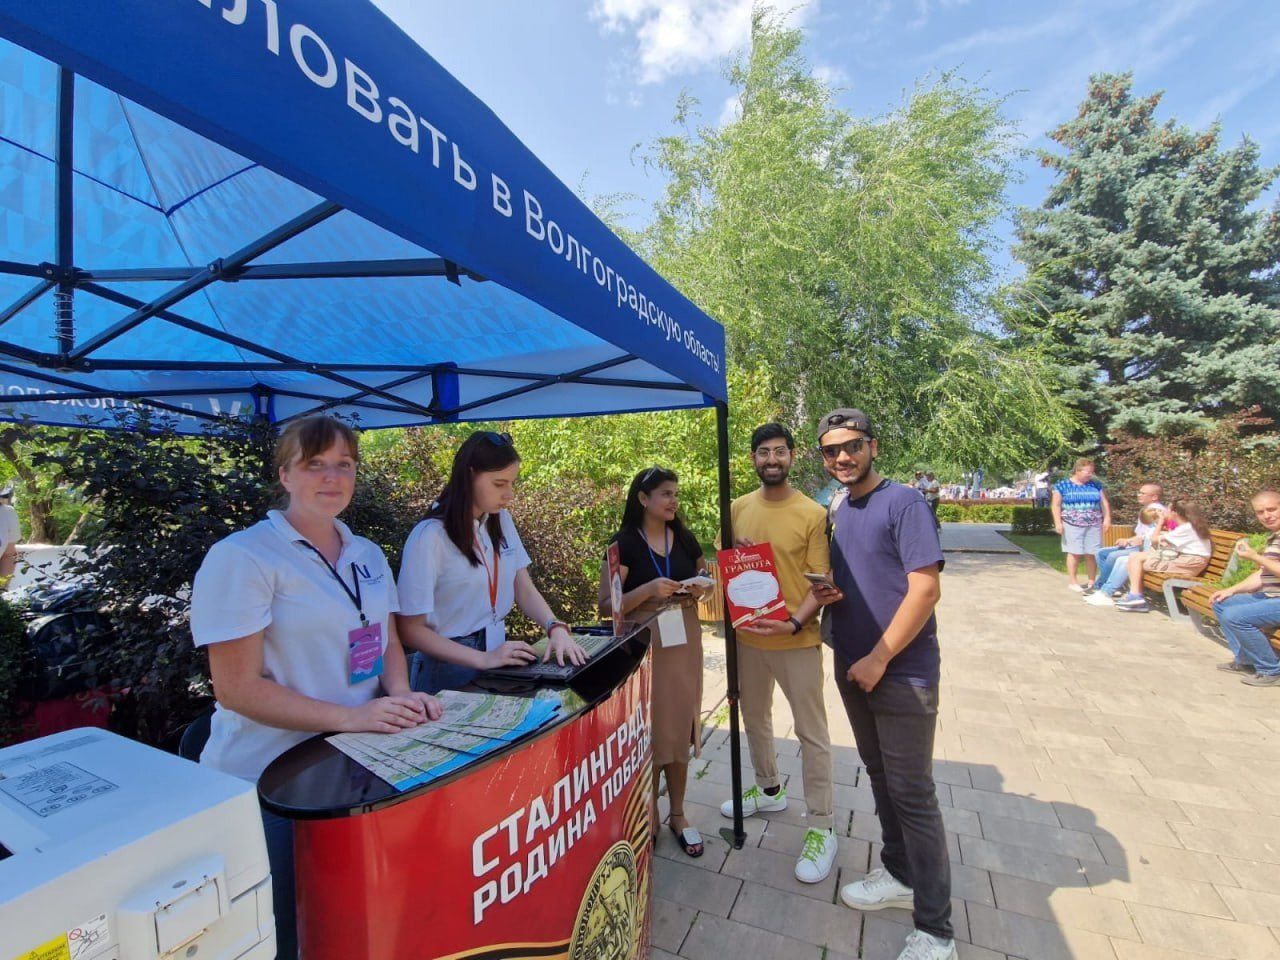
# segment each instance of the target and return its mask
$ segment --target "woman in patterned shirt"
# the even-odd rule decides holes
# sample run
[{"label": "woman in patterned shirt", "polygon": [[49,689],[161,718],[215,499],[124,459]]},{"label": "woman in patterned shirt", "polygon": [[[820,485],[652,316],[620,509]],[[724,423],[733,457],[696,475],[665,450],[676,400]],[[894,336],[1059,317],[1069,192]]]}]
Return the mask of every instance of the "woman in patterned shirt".
[{"label": "woman in patterned shirt", "polygon": [[1076,461],[1071,476],[1053,486],[1051,504],[1055,529],[1062,539],[1062,550],[1065,555],[1070,589],[1081,593],[1087,588],[1076,580],[1080,558],[1084,558],[1090,586],[1097,576],[1097,553],[1101,549],[1103,534],[1111,525],[1110,505],[1100,482],[1094,478],[1095,466],[1093,459],[1081,458]]}]

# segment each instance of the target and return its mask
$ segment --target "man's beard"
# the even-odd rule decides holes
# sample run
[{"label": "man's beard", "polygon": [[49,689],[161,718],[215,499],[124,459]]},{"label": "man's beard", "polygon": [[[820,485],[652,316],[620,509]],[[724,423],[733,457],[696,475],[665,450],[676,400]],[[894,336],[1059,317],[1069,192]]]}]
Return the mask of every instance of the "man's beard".
[{"label": "man's beard", "polygon": [[781,468],[771,474],[767,473],[765,469],[757,468],[756,472],[763,486],[780,486],[786,483],[789,475],[789,470],[785,468]]},{"label": "man's beard", "polygon": [[855,473],[851,479],[837,481],[846,487],[854,487],[861,483],[868,475],[874,465],[874,460],[869,460],[865,467]]}]

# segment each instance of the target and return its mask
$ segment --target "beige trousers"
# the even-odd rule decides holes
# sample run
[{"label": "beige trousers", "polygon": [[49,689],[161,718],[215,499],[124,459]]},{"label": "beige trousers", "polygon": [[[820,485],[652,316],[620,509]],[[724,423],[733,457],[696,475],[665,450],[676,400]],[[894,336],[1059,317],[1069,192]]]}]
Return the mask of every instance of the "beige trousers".
[{"label": "beige trousers", "polygon": [[832,771],[829,734],[823,692],[823,649],[820,645],[801,649],[769,650],[739,644],[738,653],[740,700],[752,763],[758,787],[769,788],[779,785],[772,718],[774,684],[780,687],[791,708],[796,736],[800,740],[804,795],[811,827],[819,829],[832,828]]}]

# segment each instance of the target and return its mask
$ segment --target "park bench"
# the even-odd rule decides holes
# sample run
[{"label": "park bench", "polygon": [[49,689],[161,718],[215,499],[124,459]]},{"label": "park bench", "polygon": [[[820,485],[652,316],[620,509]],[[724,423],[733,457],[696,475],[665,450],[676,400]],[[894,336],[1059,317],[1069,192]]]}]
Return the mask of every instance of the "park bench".
[{"label": "park bench", "polygon": [[[1194,580],[1150,572],[1144,574],[1143,585],[1144,589],[1163,594],[1171,618],[1189,622],[1201,633],[1214,639],[1219,639],[1210,598],[1233,563],[1232,558],[1235,544],[1246,535],[1232,531],[1213,529],[1211,533],[1212,553],[1209,564],[1203,574]],[[1104,544],[1110,546],[1118,540],[1133,536],[1132,527],[1113,526],[1104,537]],[[1273,646],[1280,652],[1280,628],[1270,638]]]}]

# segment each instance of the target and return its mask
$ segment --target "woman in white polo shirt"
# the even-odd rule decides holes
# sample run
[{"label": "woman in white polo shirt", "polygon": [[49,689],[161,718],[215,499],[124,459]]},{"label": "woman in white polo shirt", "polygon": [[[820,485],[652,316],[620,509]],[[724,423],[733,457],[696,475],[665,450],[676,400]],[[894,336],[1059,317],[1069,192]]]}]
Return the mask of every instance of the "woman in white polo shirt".
[{"label": "woman in white polo shirt", "polygon": [[[223,539],[211,548],[193,582],[190,622],[195,644],[207,648],[217,704],[201,763],[255,782],[272,759],[318,731],[395,732],[440,716],[440,704],[433,698],[410,690],[405,659],[391,614],[398,608],[395,581],[382,550],[371,541],[354,535],[338,518],[353,496],[359,454],[357,437],[349,427],[329,417],[313,416],[289,424],[278,440],[274,461],[287,503],[255,525]],[[277,928],[278,958],[296,954],[291,822],[264,810]]]},{"label": "woman in white polo shirt", "polygon": [[550,638],[544,659],[554,656],[557,662],[585,663],[586,652],[573,640],[567,625],[556,617],[528,574],[529,559],[507,508],[513,497],[521,462],[508,434],[481,430],[466,438],[455,455],[449,481],[424,520],[413,529],[404,547],[399,580],[400,609],[396,619],[406,647],[413,650],[412,689],[431,693],[467,684],[480,670],[532,662],[537,656],[530,644],[506,640],[504,622],[513,605],[542,627]]}]

